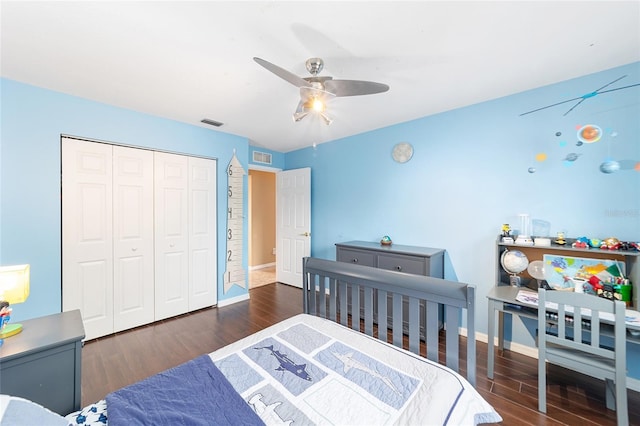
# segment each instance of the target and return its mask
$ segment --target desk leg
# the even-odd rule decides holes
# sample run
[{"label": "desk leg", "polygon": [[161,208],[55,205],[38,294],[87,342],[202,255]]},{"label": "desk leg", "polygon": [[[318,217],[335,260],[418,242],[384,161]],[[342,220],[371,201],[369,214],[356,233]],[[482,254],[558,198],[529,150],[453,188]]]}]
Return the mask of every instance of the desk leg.
[{"label": "desk leg", "polygon": [[503,312],[502,307],[501,305],[498,315],[498,350],[500,351],[504,351],[504,310]]},{"label": "desk leg", "polygon": [[489,379],[493,379],[494,375],[495,342],[494,344],[495,336],[495,315],[496,311],[495,306],[495,301],[489,299],[488,304],[488,340],[487,345],[488,349],[487,360],[487,375]]}]

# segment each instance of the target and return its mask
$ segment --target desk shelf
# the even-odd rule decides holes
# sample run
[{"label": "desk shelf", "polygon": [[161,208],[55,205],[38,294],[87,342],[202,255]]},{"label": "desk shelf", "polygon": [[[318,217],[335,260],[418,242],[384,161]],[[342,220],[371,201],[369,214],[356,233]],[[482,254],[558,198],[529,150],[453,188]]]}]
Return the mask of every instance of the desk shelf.
[{"label": "desk shelf", "polygon": [[[495,260],[496,270],[496,286],[509,286],[509,274],[500,266],[500,259],[504,250],[518,250],[525,254],[530,262],[537,260],[543,260],[543,256],[546,254],[597,259],[616,260],[625,264],[625,274],[632,284],[632,295],[631,308],[635,309],[639,308],[638,294],[640,291],[640,252],[633,250],[624,251],[622,250],[612,250],[592,248],[587,249],[571,247],[572,242],[576,239],[567,239],[566,245],[560,245],[552,243],[550,247],[532,246],[527,246],[515,244],[502,243],[499,236],[496,243],[496,256]],[[520,274],[522,287],[527,287],[535,291],[537,290],[537,280],[530,276],[526,270]]]}]

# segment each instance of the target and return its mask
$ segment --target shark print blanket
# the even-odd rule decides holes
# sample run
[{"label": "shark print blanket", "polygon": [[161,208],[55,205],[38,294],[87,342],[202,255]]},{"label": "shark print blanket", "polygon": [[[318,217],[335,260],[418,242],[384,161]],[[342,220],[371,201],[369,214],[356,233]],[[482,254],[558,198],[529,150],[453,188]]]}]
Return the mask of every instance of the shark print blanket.
[{"label": "shark print blanket", "polygon": [[212,360],[238,393],[263,421],[267,425],[317,424],[322,425],[388,425],[392,424],[469,425],[498,422],[502,420],[498,414],[462,376],[443,366],[330,321],[310,315],[300,314],[210,354]]},{"label": "shark print blanket", "polygon": [[501,417],[463,377],[446,367],[328,320],[302,313],[216,351],[112,393],[107,398],[66,416],[69,425],[139,424],[170,425],[252,424],[283,425],[469,425],[501,422]]}]

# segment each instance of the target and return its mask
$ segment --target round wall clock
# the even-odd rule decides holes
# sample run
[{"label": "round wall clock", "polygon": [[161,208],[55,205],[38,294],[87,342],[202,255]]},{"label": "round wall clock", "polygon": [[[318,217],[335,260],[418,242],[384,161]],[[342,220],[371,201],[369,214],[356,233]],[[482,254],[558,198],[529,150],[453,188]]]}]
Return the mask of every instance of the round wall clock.
[{"label": "round wall clock", "polygon": [[413,152],[413,148],[411,144],[406,142],[400,142],[395,145],[392,150],[392,156],[395,161],[399,163],[403,163],[407,162],[412,158]]}]

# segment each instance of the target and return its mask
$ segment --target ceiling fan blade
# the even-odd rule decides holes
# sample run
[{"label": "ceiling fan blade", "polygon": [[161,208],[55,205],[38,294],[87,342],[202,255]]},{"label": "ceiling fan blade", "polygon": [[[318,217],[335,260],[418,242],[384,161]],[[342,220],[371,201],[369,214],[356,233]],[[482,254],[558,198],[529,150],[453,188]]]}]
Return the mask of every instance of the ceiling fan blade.
[{"label": "ceiling fan blade", "polygon": [[367,81],[353,80],[328,80],[324,82],[325,90],[333,94],[338,97],[364,95],[373,94],[385,92],[389,90],[389,86],[385,84]]},{"label": "ceiling fan blade", "polygon": [[313,85],[308,81],[280,67],[258,57],[253,57],[254,61],[281,78],[298,87],[312,87]]}]

